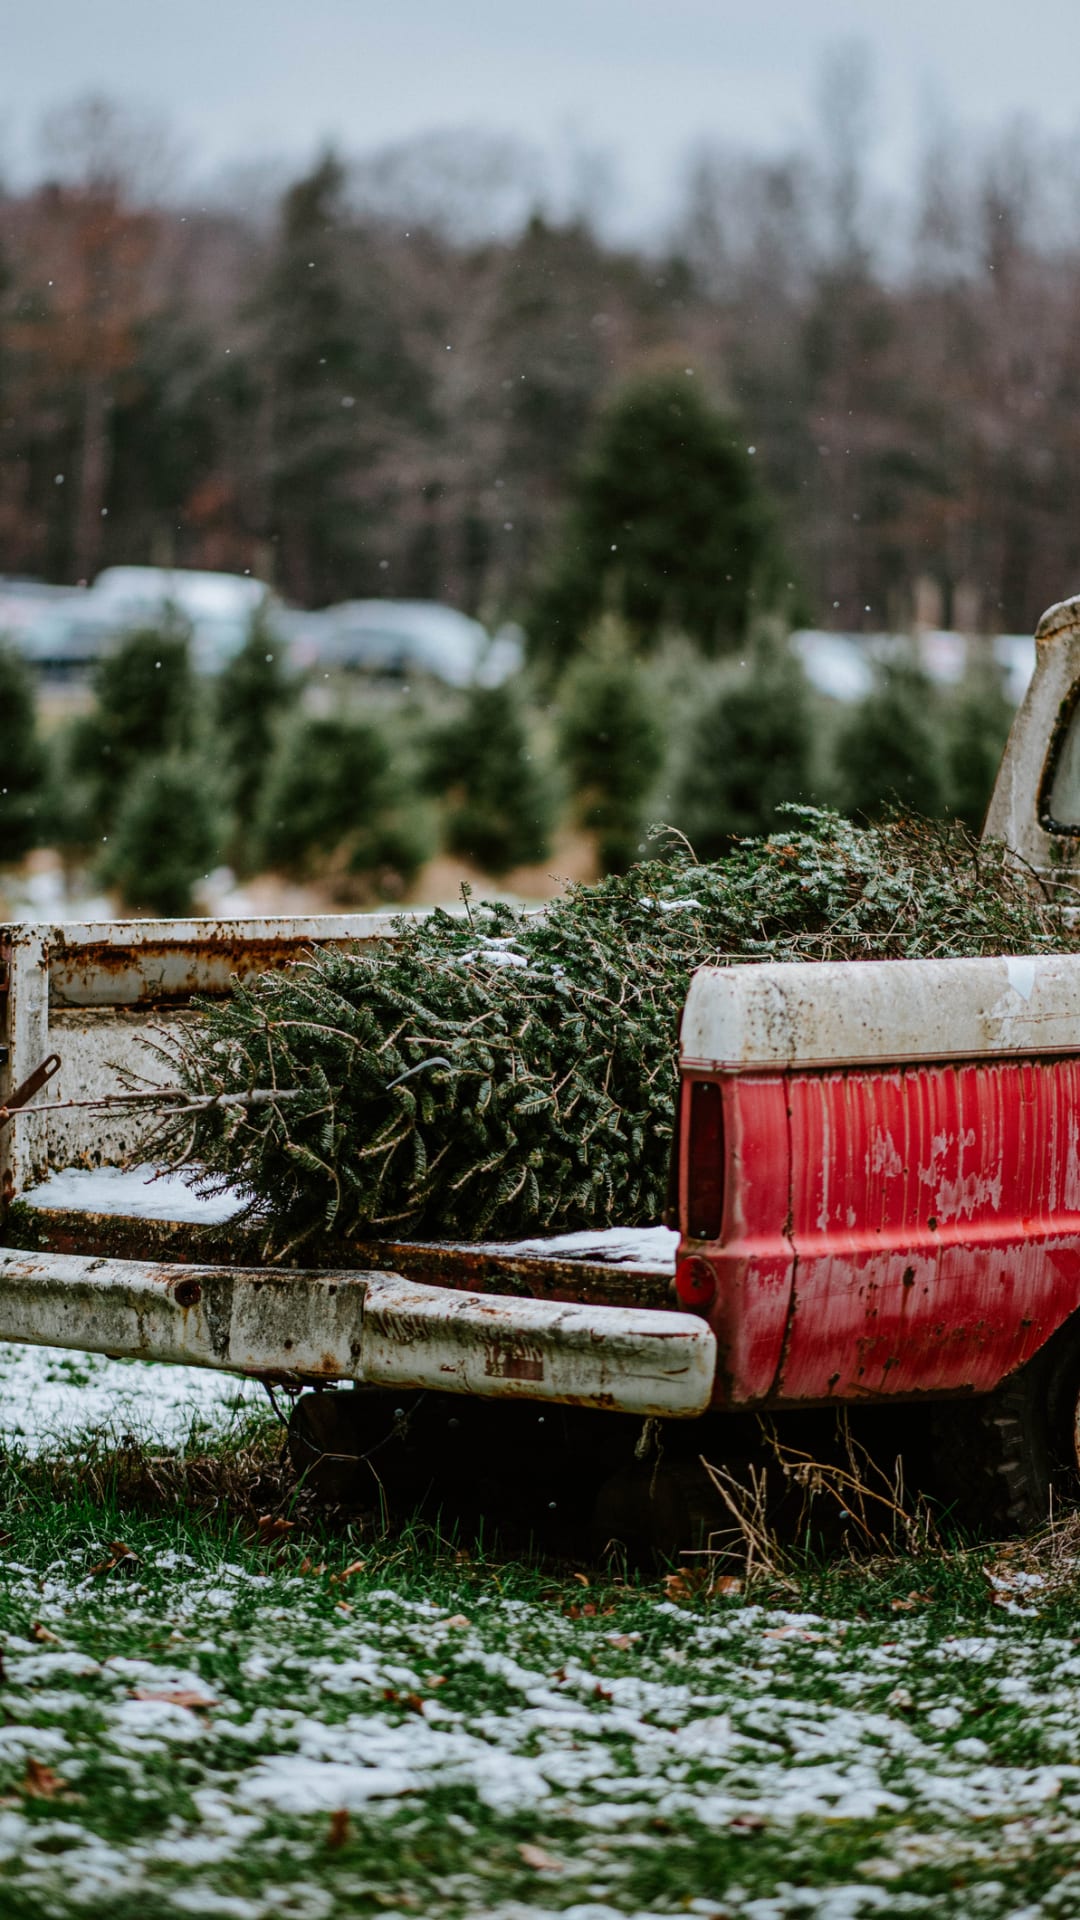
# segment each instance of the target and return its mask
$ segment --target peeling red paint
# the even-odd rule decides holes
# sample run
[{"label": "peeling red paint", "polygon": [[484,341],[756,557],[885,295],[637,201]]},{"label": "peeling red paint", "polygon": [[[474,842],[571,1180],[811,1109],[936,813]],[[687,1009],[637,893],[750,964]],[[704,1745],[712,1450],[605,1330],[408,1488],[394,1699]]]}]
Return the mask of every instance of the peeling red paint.
[{"label": "peeling red paint", "polygon": [[708,1316],[719,1338],[721,1404],[795,1404],[834,1399],[986,1392],[1031,1357],[1080,1304],[1080,1059],[1057,1059],[720,1077],[725,1111],[724,1222],[717,1242],[684,1241],[683,1253],[707,1252],[718,1275],[717,1299]]}]

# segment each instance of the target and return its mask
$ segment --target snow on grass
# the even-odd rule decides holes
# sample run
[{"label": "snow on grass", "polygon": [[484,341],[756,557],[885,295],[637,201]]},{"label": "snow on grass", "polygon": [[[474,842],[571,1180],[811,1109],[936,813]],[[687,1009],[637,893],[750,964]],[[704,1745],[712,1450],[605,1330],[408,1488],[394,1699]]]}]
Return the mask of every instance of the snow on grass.
[{"label": "snow on grass", "polygon": [[118,1359],[57,1348],[0,1343],[0,1444],[13,1442],[32,1454],[89,1435],[106,1443],[117,1443],[129,1434],[138,1440],[170,1449],[187,1444],[196,1434],[205,1440],[224,1435],[247,1408],[265,1406],[265,1395],[259,1384],[212,1370]]},{"label": "snow on grass", "polygon": [[564,1591],[525,1600],[467,1572],[429,1599],[420,1564],[388,1585],[385,1569],[303,1572],[192,1537],[187,1550],[164,1544],[161,1528],[134,1542],[138,1560],[100,1572],[102,1546],[87,1538],[76,1551],[0,1549],[5,1722],[0,1728],[0,1909],[25,1914],[301,1916],[383,1913],[454,1916],[576,1915],[578,1920],[688,1912],[750,1920],[859,1920],[862,1915],[1073,1915],[1080,1906],[1080,1656],[1069,1628],[1000,1613],[956,1621],[938,1611],[868,1620],[733,1600],[705,1609],[617,1591],[587,1618]]}]

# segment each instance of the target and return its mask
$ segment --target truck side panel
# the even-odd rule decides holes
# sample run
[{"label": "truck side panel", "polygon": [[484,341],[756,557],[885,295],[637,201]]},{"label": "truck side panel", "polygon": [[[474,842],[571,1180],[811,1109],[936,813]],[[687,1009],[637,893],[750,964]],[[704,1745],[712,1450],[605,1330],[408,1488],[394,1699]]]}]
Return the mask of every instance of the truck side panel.
[{"label": "truck side panel", "polygon": [[716,1404],[732,1407],[987,1391],[1031,1357],[1080,1305],[1080,1058],[717,1077],[724,1119],[723,1138],[709,1145],[722,1156],[723,1206],[718,1234],[689,1232],[702,1151],[691,1125],[696,1077],[684,1079],[681,1115],[682,1260],[707,1260],[716,1296],[703,1309],[719,1341]]},{"label": "truck side panel", "polygon": [[903,1069],[791,1075],[792,1233],[797,1259],[791,1316],[776,1396],[781,1401],[989,1389],[1035,1353],[1080,1302],[1080,1061],[1062,1058]]}]

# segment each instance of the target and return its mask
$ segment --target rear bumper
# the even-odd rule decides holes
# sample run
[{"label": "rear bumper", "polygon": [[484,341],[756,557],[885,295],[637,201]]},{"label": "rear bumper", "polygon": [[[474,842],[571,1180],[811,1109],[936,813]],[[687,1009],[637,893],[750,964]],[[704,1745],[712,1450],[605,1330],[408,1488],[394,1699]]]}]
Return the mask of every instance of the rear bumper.
[{"label": "rear bumper", "polygon": [[612,1307],[452,1290],[381,1272],[305,1273],[147,1262],[0,1249],[0,1339],[200,1366],[305,1383],[344,1381],[404,1388],[427,1388],[488,1398],[562,1402],[641,1415],[688,1418],[704,1412],[712,1399],[717,1353],[715,1335],[705,1321],[687,1314],[636,1307]]}]

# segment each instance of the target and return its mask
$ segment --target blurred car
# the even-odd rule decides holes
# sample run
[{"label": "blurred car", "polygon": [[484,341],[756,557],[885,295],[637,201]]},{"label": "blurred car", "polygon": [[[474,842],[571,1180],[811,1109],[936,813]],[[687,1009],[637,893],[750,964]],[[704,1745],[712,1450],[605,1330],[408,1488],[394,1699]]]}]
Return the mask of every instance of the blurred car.
[{"label": "blurred car", "polygon": [[497,685],[521,669],[524,642],[519,628],[504,626],[493,637],[480,622],[440,603],[418,601],[362,600],[343,603],[314,613],[292,617],[291,657],[295,665],[310,669],[351,670],[404,681],[416,676],[427,676],[452,686],[463,687],[476,683]]},{"label": "blurred car", "polygon": [[[135,566],[105,568],[90,588],[52,590],[54,595],[28,599],[14,638],[26,657],[45,672],[70,673],[91,667],[123,634],[177,617],[190,629],[195,667],[202,673],[216,673],[244,642],[254,615],[264,610],[273,624],[281,623],[281,604],[262,581],[245,576],[203,571]],[[4,596],[0,591],[0,627],[5,627]]]},{"label": "blurred car", "polygon": [[[875,666],[902,657],[913,647],[910,636],[892,633],[864,634],[805,629],[793,632],[790,643],[813,687],[820,693],[845,705],[862,699],[873,687]],[[972,639],[950,630],[925,630],[917,636],[913,655],[934,685],[956,686],[980,652],[999,667],[1006,695],[1018,705],[1034,672],[1036,643],[1030,636],[1004,634],[985,639]]]}]

